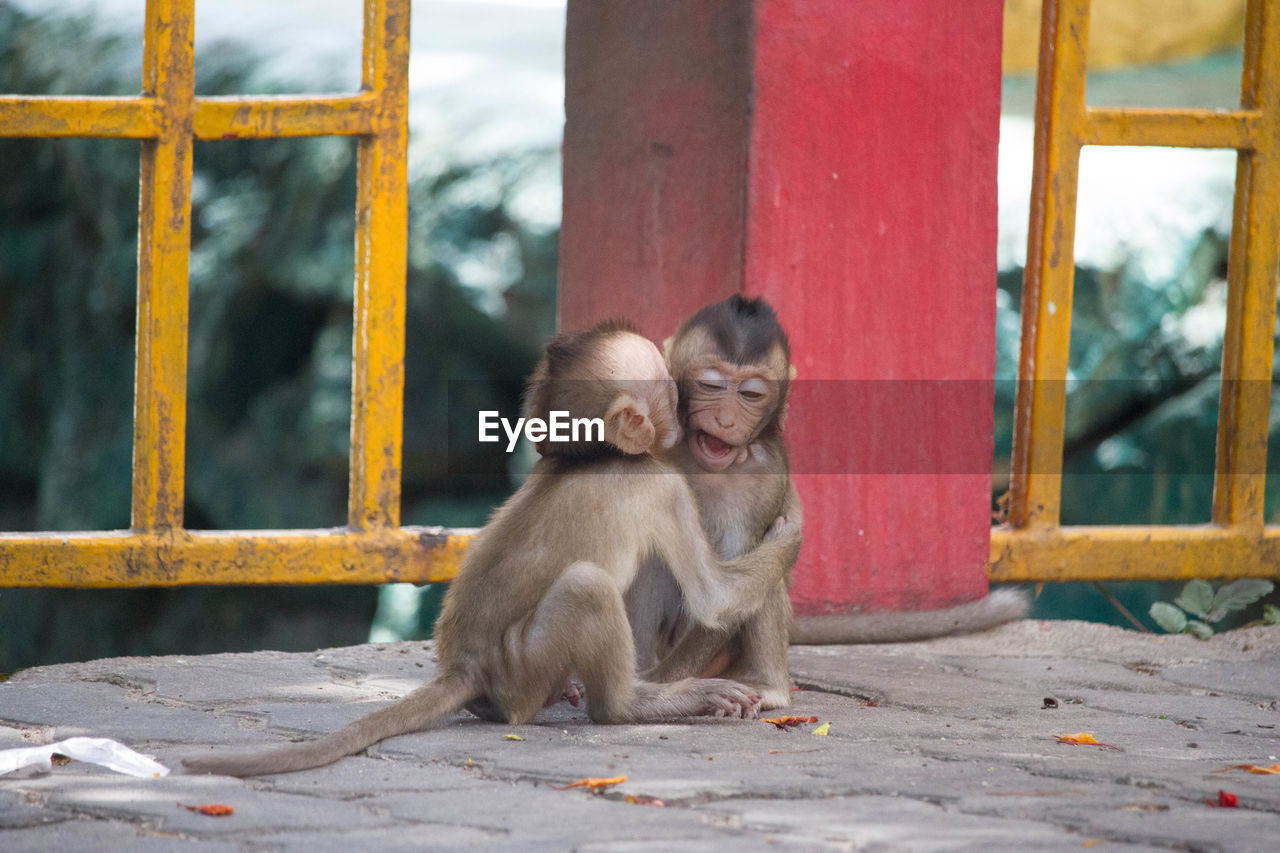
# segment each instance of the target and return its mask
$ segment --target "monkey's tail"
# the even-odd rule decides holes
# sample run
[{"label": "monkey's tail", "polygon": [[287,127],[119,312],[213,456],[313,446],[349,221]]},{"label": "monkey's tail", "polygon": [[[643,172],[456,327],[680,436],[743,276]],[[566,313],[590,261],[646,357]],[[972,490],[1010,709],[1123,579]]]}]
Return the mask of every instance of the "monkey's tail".
[{"label": "monkey's tail", "polygon": [[820,615],[794,618],[790,630],[790,644],[884,643],[920,640],[984,630],[1025,616],[1030,606],[1024,591],[1013,589],[998,589],[981,599],[952,607],[929,611],[868,613]]},{"label": "monkey's tail", "polygon": [[291,772],[323,766],[358,752],[389,737],[416,732],[435,725],[480,696],[482,692],[472,677],[460,673],[441,675],[390,705],[368,714],[336,731],[311,741],[285,744],[254,753],[216,753],[212,755],[184,758],[182,762],[186,772],[242,777]]}]

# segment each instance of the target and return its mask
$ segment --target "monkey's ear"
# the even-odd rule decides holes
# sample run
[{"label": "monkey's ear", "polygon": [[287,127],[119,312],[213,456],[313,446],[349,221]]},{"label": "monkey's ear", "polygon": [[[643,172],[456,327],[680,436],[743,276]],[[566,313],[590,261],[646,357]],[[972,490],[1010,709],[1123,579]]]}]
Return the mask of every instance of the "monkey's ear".
[{"label": "monkey's ear", "polygon": [[605,414],[604,439],[617,447],[625,453],[633,455],[641,454],[650,450],[656,438],[656,430],[650,418],[647,405],[642,401],[638,401],[629,395],[618,395]]},{"label": "monkey's ear", "polygon": [[670,369],[671,361],[671,356],[674,343],[674,336],[670,336],[663,340],[661,347],[665,361]]},{"label": "monkey's ear", "polygon": [[[779,432],[784,428],[788,413],[789,403],[789,399],[784,399],[779,407],[776,420]],[[796,379],[798,372],[794,363],[788,365],[789,382]]]}]

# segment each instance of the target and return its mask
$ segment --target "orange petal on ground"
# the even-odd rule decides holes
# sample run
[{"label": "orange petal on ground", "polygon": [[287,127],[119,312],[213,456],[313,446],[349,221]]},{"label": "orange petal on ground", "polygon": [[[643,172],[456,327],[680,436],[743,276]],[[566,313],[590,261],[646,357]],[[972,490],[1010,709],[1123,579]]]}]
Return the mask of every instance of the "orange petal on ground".
[{"label": "orange petal on ground", "polygon": [[627,776],[621,776],[617,777],[605,778],[591,777],[577,780],[564,786],[550,786],[555,790],[568,790],[574,788],[587,788],[591,790],[596,790],[605,787],[621,784],[627,780]]},{"label": "orange petal on ground", "polygon": [[234,807],[222,804],[203,804],[196,806],[183,806],[188,810],[202,814],[216,817],[229,816],[234,813]]},{"label": "orange petal on ground", "polygon": [[1077,744],[1087,744],[1094,745],[1099,743],[1091,734],[1083,732],[1082,733],[1063,735],[1055,735],[1059,742]]},{"label": "orange petal on ground", "polygon": [[1212,772],[1216,773],[1227,772],[1233,770],[1245,770],[1251,773],[1257,774],[1274,775],[1280,775],[1280,764],[1275,764],[1268,766],[1262,766],[1254,764],[1235,764]]},{"label": "orange petal on ground", "polygon": [[1104,748],[1121,751],[1120,747],[1098,741],[1089,733],[1084,732],[1080,733],[1065,735],[1054,735],[1057,739],[1059,743],[1082,745],[1096,745]]},{"label": "orange petal on ground", "polygon": [[817,723],[819,718],[816,716],[805,717],[801,716],[782,716],[784,717],[766,718],[760,718],[761,722],[769,723],[774,725],[780,729],[797,726],[807,723]]}]

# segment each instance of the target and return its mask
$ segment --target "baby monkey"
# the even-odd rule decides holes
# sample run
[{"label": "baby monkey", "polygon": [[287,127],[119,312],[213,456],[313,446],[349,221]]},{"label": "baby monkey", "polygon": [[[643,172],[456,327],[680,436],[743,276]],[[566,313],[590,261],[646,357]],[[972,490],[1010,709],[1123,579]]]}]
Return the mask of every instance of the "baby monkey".
[{"label": "baby monkey", "polygon": [[[704,308],[683,323],[664,347],[669,368],[679,387],[678,413],[685,437],[664,456],[684,473],[696,497],[702,526],[721,559],[749,552],[761,542],[776,516],[798,521],[802,514],[782,436],[790,382],[794,379],[789,343],[772,307],[762,299],[748,300],[736,295]],[[1025,615],[1027,601],[1019,591],[1000,591],[974,602],[940,610],[905,613],[849,614],[792,618],[788,589],[792,564],[787,565],[759,602],[756,611],[737,628],[726,630],[688,622],[672,575],[657,561],[649,561],[626,597],[642,671],[658,682],[699,674],[720,674],[746,684],[762,695],[762,709],[789,707],[791,690],[787,661],[787,643],[855,643],[904,641],[979,630]]]},{"label": "baby monkey", "polygon": [[623,598],[645,556],[656,553],[667,567],[691,621],[717,631],[731,631],[754,611],[799,552],[799,521],[776,519],[758,548],[732,560],[718,560],[698,525],[695,499],[683,476],[647,452],[675,446],[679,438],[675,389],[658,348],[620,323],[608,323],[552,340],[526,391],[526,414],[545,418],[553,407],[564,407],[575,416],[603,418],[606,447],[597,447],[584,457],[550,443],[521,488],[495,512],[468,548],[458,577],[450,584],[435,631],[439,671],[433,680],[396,702],[316,740],[277,746],[252,754],[219,754],[185,759],[187,770],[247,777],[323,766],[392,736],[419,731],[470,705],[480,715],[517,724],[527,722],[575,675],[585,684],[589,718],[601,723],[644,722],[691,715],[752,716],[760,702],[756,691],[726,679],[685,678],[662,684],[640,680]]}]

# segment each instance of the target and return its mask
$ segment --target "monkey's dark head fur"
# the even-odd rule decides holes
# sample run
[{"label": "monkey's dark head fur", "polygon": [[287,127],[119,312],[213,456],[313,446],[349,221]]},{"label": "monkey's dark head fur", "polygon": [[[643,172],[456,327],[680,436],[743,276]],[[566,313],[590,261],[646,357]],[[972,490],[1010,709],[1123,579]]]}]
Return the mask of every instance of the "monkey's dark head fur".
[{"label": "monkey's dark head fur", "polygon": [[789,364],[791,355],[788,339],[771,305],[762,298],[746,299],[739,294],[735,294],[724,300],[704,307],[683,323],[677,334],[677,338],[690,328],[702,327],[710,334],[721,356],[726,360],[739,365],[757,364],[763,361],[774,346],[781,346]]},{"label": "monkey's dark head fur", "polygon": [[690,375],[690,359],[698,354],[691,348],[690,339],[698,340],[695,331],[702,330],[717,356],[727,362],[743,367],[766,364],[777,348],[786,360],[779,374],[774,376],[778,392],[771,411],[762,417],[753,438],[765,438],[779,435],[786,415],[791,371],[791,352],[788,339],[772,306],[762,297],[747,299],[736,293],[726,299],[703,308],[681,324],[671,342],[668,364],[680,388],[678,417],[683,428],[688,428],[689,401],[695,384]]}]

